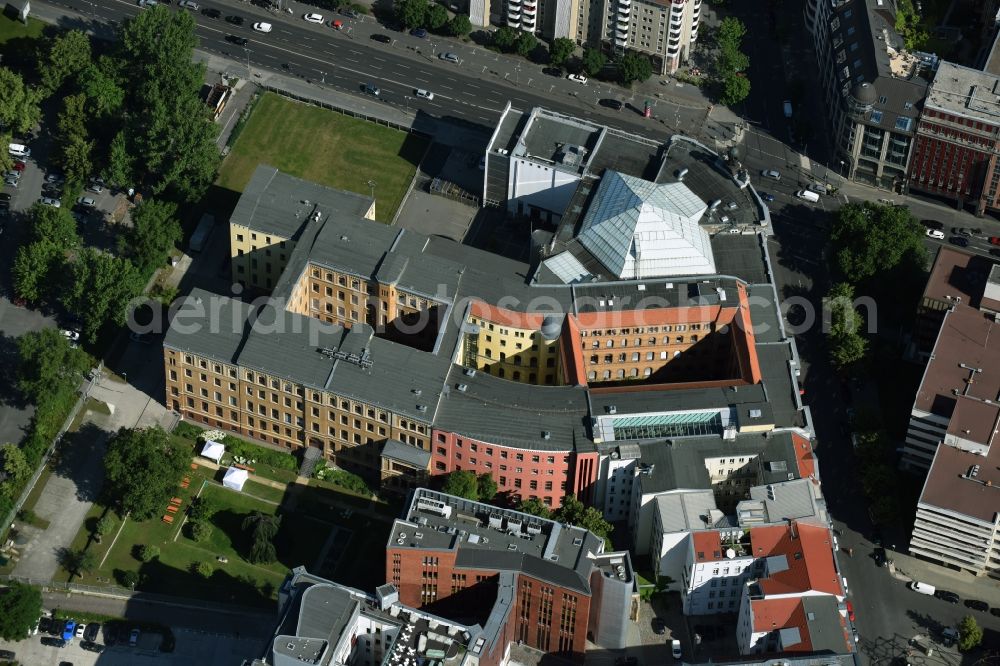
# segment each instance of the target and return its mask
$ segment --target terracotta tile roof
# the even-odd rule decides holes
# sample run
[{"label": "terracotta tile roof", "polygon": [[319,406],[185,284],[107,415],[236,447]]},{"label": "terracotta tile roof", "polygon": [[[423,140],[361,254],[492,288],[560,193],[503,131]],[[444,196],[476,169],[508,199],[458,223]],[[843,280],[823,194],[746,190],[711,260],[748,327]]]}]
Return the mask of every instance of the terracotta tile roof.
[{"label": "terracotta tile roof", "polygon": [[833,558],[832,541],[828,528],[796,522],[791,526],[782,526],[755,528],[751,530],[751,541],[754,557],[761,558],[784,556],[785,566],[783,570],[769,568],[767,576],[758,582],[765,595],[803,593],[809,591],[821,592],[840,597],[844,596]]},{"label": "terracotta tile roof", "polygon": [[800,478],[816,478],[817,473],[816,466],[816,461],[811,442],[806,438],[793,432],[792,437],[792,444],[795,452],[798,471]]},{"label": "terracotta tile roof", "polygon": [[707,562],[721,560],[721,539],[719,531],[697,531],[692,533],[692,544],[695,562]]},{"label": "terracotta tile roof", "polygon": [[812,648],[804,609],[801,597],[785,597],[769,599],[758,599],[750,601],[753,620],[752,632],[757,633],[771,632],[794,627],[799,629],[801,641],[795,644],[784,646],[786,652],[811,652]]}]

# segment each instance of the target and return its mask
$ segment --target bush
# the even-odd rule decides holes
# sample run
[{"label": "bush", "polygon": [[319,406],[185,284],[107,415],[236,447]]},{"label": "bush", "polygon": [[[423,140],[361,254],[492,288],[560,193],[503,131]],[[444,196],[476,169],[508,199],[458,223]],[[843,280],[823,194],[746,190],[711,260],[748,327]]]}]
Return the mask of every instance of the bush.
[{"label": "bush", "polygon": [[185,421],[180,421],[173,430],[173,434],[182,437],[195,440],[204,432],[204,429]]},{"label": "bush", "polygon": [[208,540],[211,536],[214,530],[212,525],[207,522],[199,520],[188,523],[188,532],[191,539],[199,543],[202,543]]},{"label": "bush", "polygon": [[143,562],[147,563],[159,557],[160,553],[159,546],[144,544],[139,546],[138,551],[139,559]]},{"label": "bush", "polygon": [[205,497],[195,497],[192,501],[189,513],[190,520],[194,522],[209,520],[217,511],[219,507],[212,501]]},{"label": "bush", "polygon": [[330,468],[324,466],[316,470],[315,474],[316,478],[327,481],[334,484],[361,495],[370,496],[372,491],[362,477],[347,471],[338,469]]},{"label": "bush", "polygon": [[192,569],[194,573],[205,579],[210,578],[214,572],[214,568],[206,562],[198,562],[193,565]]},{"label": "bush", "polygon": [[222,442],[226,447],[227,453],[233,456],[255,461],[250,466],[265,466],[292,471],[298,470],[298,462],[292,454],[280,451],[276,451],[249,443],[230,435],[226,435]]},{"label": "bush", "polygon": [[133,589],[139,584],[139,576],[138,572],[129,570],[116,570],[116,579],[122,587]]},{"label": "bush", "polygon": [[117,523],[114,517],[109,512],[98,520],[94,531],[97,536],[101,537],[106,536],[113,532],[117,526]]}]

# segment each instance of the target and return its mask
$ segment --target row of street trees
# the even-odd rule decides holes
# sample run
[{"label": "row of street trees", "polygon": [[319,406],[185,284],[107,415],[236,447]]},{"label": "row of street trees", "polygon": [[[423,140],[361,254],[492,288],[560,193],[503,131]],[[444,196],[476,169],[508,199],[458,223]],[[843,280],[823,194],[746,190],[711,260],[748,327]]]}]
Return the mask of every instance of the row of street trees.
[{"label": "row of street trees", "polygon": [[439,34],[461,37],[468,35],[471,30],[471,23],[467,15],[460,13],[450,18],[447,10],[441,3],[432,3],[427,0],[397,0],[394,4],[395,16],[406,29],[423,28]]},{"label": "row of street trees", "polygon": [[741,49],[743,39],[746,33],[746,26],[738,18],[726,17],[721,22],[715,33],[715,42],[717,53],[714,65],[714,79],[720,90],[719,102],[730,107],[740,103],[750,94],[750,83],[745,73],[749,66],[749,59]]}]

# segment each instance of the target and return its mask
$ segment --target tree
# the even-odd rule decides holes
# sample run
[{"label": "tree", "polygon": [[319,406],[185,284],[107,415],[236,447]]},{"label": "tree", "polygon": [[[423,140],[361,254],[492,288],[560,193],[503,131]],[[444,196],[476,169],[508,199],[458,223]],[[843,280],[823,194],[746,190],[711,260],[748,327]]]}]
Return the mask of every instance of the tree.
[{"label": "tree", "polygon": [[921,266],[926,264],[926,250],[923,245],[923,234],[919,224],[905,207],[869,202],[847,204],[841,207],[834,222],[830,237],[833,248],[834,266],[846,280],[855,285],[868,279],[876,274],[892,270],[901,264],[905,259]]},{"label": "tree", "polygon": [[0,100],[0,126],[5,126],[17,134],[22,134],[38,124],[41,118],[40,102],[42,97],[41,91],[25,85],[22,76],[5,67],[0,67]]},{"label": "tree", "polygon": [[214,568],[209,563],[202,561],[193,565],[193,570],[197,575],[206,580],[211,577],[214,572]]},{"label": "tree", "polygon": [[122,325],[126,322],[129,306],[133,298],[142,292],[144,282],[141,272],[128,260],[113,256],[91,248],[85,248],[70,268],[70,283],[63,296],[64,305],[72,312],[79,314],[83,320],[82,335],[91,342],[96,340],[98,331],[107,323]]},{"label": "tree", "polygon": [[429,8],[427,0],[396,0],[395,5],[395,9],[396,15],[400,22],[408,29],[424,26],[428,16]]},{"label": "tree", "polygon": [[550,44],[548,50],[550,64],[558,67],[563,65],[566,61],[575,51],[576,45],[574,41],[568,38],[560,37],[553,40]]},{"label": "tree", "polygon": [[113,138],[110,145],[107,163],[107,167],[103,170],[102,174],[107,183],[121,187],[126,187],[132,180],[135,165],[133,156],[126,143],[126,134],[121,130]]},{"label": "tree", "polygon": [[143,274],[164,264],[169,253],[182,238],[182,228],[175,218],[177,206],[171,202],[147,199],[132,212],[133,228],[127,236],[127,248],[133,258],[133,262]]},{"label": "tree", "polygon": [[114,531],[117,526],[117,522],[112,514],[107,513],[99,519],[95,527],[95,534],[100,538],[101,538],[110,534]]},{"label": "tree", "polygon": [[139,583],[139,574],[135,571],[127,570],[121,572],[118,578],[122,586],[133,590]]},{"label": "tree", "polygon": [[466,470],[457,470],[448,474],[442,487],[442,492],[475,501],[478,500],[479,485],[478,480],[474,472]]},{"label": "tree", "polygon": [[32,471],[22,450],[15,444],[8,443],[0,446],[0,469],[3,473],[3,481],[0,485],[0,496],[10,500],[14,500],[21,483],[30,476]]},{"label": "tree", "polygon": [[101,56],[96,63],[91,64],[78,76],[81,91],[86,95],[88,102],[88,108],[93,109],[95,116],[102,119],[118,115],[125,102],[125,94],[123,78],[119,62],[110,56]]},{"label": "tree", "polygon": [[199,96],[204,76],[204,65],[192,63],[193,50],[197,43],[194,17],[188,12],[171,12],[159,5],[125,21],[119,30],[114,57],[118,65],[103,65],[106,74],[115,77],[124,91],[123,103],[124,111],[114,114],[125,119],[126,144],[134,151],[136,172],[130,184],[144,187],[156,195],[169,189],[182,199],[190,201],[200,196],[211,182],[220,158],[215,141],[218,130]]},{"label": "tree", "polygon": [[129,513],[136,520],[142,521],[151,518],[165,506],[180,481],[189,459],[189,453],[171,440],[165,431],[158,427],[142,429],[121,429],[109,440],[104,460],[105,466],[105,489],[109,498],[119,509],[118,514]]},{"label": "tree", "polygon": [[195,542],[202,543],[208,540],[214,531],[213,525],[203,520],[197,520],[190,523],[189,531],[191,537]]},{"label": "tree", "polygon": [[86,549],[79,549],[75,550],[65,549],[60,554],[60,563],[62,567],[74,575],[78,576],[94,570],[98,564],[95,553]]},{"label": "tree", "polygon": [[519,36],[519,31],[509,26],[502,26],[493,33],[493,44],[503,52],[509,52],[513,51]]},{"label": "tree", "polygon": [[76,76],[91,64],[91,51],[89,39],[81,30],[72,30],[61,34],[52,40],[50,48],[39,64],[39,72],[46,94],[50,95],[60,88],[66,79]]},{"label": "tree", "polygon": [[77,230],[76,222],[67,208],[57,208],[35,204],[30,211],[32,219],[31,224],[31,238],[33,242],[42,241],[48,241],[55,245],[61,254],[80,245],[81,240]]},{"label": "tree", "polygon": [[0,638],[7,641],[19,641],[24,639],[35,625],[42,613],[42,598],[40,588],[14,581],[9,581],[4,594],[0,595]]},{"label": "tree", "polygon": [[281,516],[254,511],[243,520],[242,527],[245,531],[252,530],[252,537],[253,541],[248,560],[255,564],[273,562],[276,558],[276,552],[273,541],[280,528],[281,522]]},{"label": "tree", "polygon": [[589,76],[593,77],[600,73],[604,67],[607,61],[606,57],[600,50],[591,48],[585,48],[582,55],[581,62],[584,72]]},{"label": "tree", "polygon": [[746,33],[746,26],[740,19],[733,17],[726,17],[720,23],[716,31],[716,41],[719,47],[723,49],[734,47],[739,48]]},{"label": "tree", "polygon": [[525,31],[521,31],[515,44],[515,50],[517,54],[523,57],[527,57],[538,45],[538,41],[533,33]]},{"label": "tree", "polygon": [[160,550],[157,545],[143,544],[138,548],[139,559],[143,562],[148,563],[155,559],[159,558]]},{"label": "tree", "polygon": [[983,636],[983,631],[974,617],[967,615],[961,621],[958,626],[959,636],[958,646],[961,651],[968,651],[976,647],[982,642]]},{"label": "tree", "polygon": [[623,85],[628,86],[634,81],[645,82],[652,74],[652,65],[647,57],[634,51],[628,51],[617,62],[619,78]]},{"label": "tree", "polygon": [[86,97],[82,94],[66,96],[63,100],[63,108],[58,117],[56,134],[58,150],[58,160],[70,182],[83,183],[91,173],[91,154],[94,142],[88,140],[87,115],[85,107]]},{"label": "tree", "polygon": [[854,304],[854,288],[848,283],[842,282],[834,285],[825,302],[830,314],[830,330],[829,337],[832,360],[838,369],[842,369],[861,360],[867,351],[867,340],[860,333],[863,321]]},{"label": "tree", "polygon": [[477,478],[477,492],[478,500],[484,502],[489,502],[495,497],[498,491],[498,487],[493,477],[489,472],[481,473]]},{"label": "tree", "polygon": [[723,81],[723,90],[719,101],[724,105],[732,107],[742,102],[750,93],[750,81],[745,77],[734,74],[727,76]]},{"label": "tree", "polygon": [[21,298],[31,302],[37,302],[43,300],[54,284],[49,280],[49,276],[53,274],[56,268],[62,266],[62,254],[56,246],[49,242],[35,242],[20,247],[15,257],[12,269],[13,285],[16,294]]},{"label": "tree", "polygon": [[526,500],[522,500],[517,510],[521,512],[526,513],[544,518],[551,518],[553,512],[539,499],[534,497]]},{"label": "tree", "polygon": [[189,511],[189,518],[193,521],[208,521],[218,510],[218,505],[207,497],[201,496],[193,499]]},{"label": "tree", "polygon": [[448,13],[444,6],[438,4],[434,4],[427,9],[425,20],[428,30],[439,31],[448,23],[449,18]]},{"label": "tree", "polygon": [[556,520],[574,525],[590,531],[602,539],[606,539],[613,530],[613,526],[604,519],[600,511],[593,507],[588,507],[571,494],[563,497],[561,506],[555,513]]},{"label": "tree", "polygon": [[449,20],[448,31],[452,36],[463,37],[470,33],[472,27],[469,17],[463,14],[457,14]]},{"label": "tree", "polygon": [[90,359],[83,351],[71,347],[66,339],[57,329],[47,328],[39,331],[29,332],[18,338],[18,348],[19,362],[17,374],[18,388],[28,400],[37,405],[50,396],[70,393],[75,391],[83,375],[90,367]]}]

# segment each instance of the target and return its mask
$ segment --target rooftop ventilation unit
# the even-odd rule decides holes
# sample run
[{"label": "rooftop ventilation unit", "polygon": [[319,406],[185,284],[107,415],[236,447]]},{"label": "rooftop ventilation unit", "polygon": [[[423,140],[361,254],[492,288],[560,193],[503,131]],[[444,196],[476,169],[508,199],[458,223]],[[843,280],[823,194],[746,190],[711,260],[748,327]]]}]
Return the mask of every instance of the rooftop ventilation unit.
[{"label": "rooftop ventilation unit", "polygon": [[417,405],[416,407],[417,411],[423,413],[427,411],[427,407],[424,405]]},{"label": "rooftop ventilation unit", "polygon": [[722,201],[721,199],[716,199],[711,202],[709,206],[709,210],[712,211],[716,210],[716,209],[721,205]]},{"label": "rooftop ventilation unit", "polygon": [[415,532],[414,534],[414,538],[417,539],[422,539],[424,535],[423,534],[422,532]]},{"label": "rooftop ventilation unit", "polygon": [[467,384],[461,383],[457,385],[457,390],[461,392],[466,392],[468,387]]},{"label": "rooftop ventilation unit", "polygon": [[617,407],[614,405],[610,405],[606,407],[606,409],[607,413],[613,415],[617,413]]},{"label": "rooftop ventilation unit", "polygon": [[476,376],[476,370],[471,368],[466,368],[464,371],[465,376],[472,377]]},{"label": "rooftop ventilation unit", "polygon": [[415,389],[411,389],[411,392],[416,395],[418,395],[418,396],[422,394],[422,390],[418,388],[413,388]]},{"label": "rooftop ventilation unit", "polygon": [[577,537],[573,539],[573,545],[576,546],[581,546],[583,542],[582,538],[578,537]]},{"label": "rooftop ventilation unit", "polygon": [[542,431],[542,438],[545,440],[549,440],[551,439],[551,435],[550,431]]},{"label": "rooftop ventilation unit", "polygon": [[517,549],[517,545],[513,543],[509,543],[511,544],[508,544],[507,549],[510,551],[516,551]]},{"label": "rooftop ventilation unit", "polygon": [[676,174],[678,181],[683,181],[685,176],[689,173],[689,169],[685,167],[677,171]]}]

